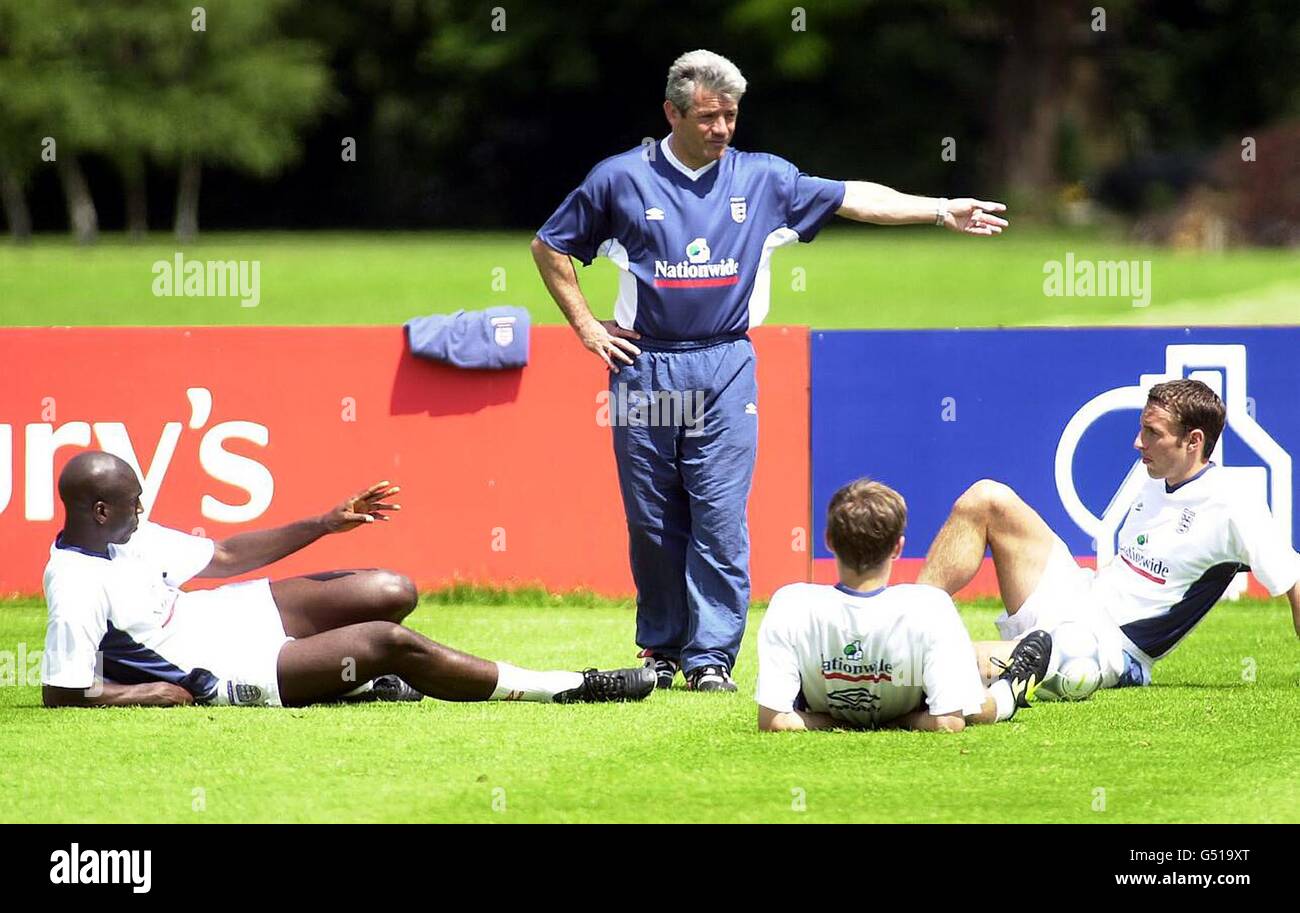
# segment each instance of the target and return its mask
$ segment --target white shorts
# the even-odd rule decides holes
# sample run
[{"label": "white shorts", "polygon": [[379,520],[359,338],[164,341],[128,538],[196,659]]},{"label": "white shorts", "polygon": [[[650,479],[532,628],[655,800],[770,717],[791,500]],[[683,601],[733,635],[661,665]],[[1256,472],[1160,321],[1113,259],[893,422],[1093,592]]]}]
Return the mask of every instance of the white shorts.
[{"label": "white shorts", "polygon": [[284,644],[293,639],[285,633],[278,609],[271,594],[269,579],[264,578],[222,586],[214,589],[185,592],[178,597],[169,627],[173,629],[166,650],[169,659],[184,668],[202,667],[220,678],[261,687],[267,695],[268,706],[281,706],[277,670],[279,653]]},{"label": "white shorts", "polygon": [[1102,687],[1113,687],[1126,676],[1126,683],[1136,684],[1139,676],[1142,684],[1150,683],[1150,666],[1144,659],[1126,651],[1127,641],[1094,591],[1095,571],[1078,565],[1063,540],[1056,536],[1040,581],[1031,594],[1014,614],[1002,613],[995,621],[1003,640],[1017,640],[1033,630],[1050,630],[1067,621],[1084,623],[1093,631],[1101,648]]}]

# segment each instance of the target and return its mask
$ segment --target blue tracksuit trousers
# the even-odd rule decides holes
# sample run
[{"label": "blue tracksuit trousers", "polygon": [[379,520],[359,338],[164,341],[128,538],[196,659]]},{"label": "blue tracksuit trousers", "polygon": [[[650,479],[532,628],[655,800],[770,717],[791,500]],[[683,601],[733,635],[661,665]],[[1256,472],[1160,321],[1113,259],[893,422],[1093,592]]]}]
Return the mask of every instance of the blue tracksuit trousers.
[{"label": "blue tracksuit trousers", "polygon": [[716,663],[733,669],[744,630],[750,594],[749,543],[746,512],[757,448],[757,392],[754,349],[746,335],[685,342],[636,340],[643,353],[610,377],[610,415],[615,455],[628,526],[630,563],[637,590],[637,643],[646,650],[681,661],[684,672]]}]

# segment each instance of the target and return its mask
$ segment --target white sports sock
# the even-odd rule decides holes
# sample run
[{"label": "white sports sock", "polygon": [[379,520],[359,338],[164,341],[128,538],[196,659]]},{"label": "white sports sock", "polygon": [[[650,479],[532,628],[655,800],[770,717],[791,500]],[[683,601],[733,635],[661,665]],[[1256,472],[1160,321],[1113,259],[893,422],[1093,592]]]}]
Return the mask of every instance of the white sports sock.
[{"label": "white sports sock", "polygon": [[996,721],[1004,721],[1012,717],[1016,709],[1016,703],[1008,681],[1004,679],[998,679],[988,689],[995,701],[996,709]]},{"label": "white sports sock", "polygon": [[555,694],[581,686],[583,682],[583,675],[577,672],[528,670],[497,661],[498,675],[497,686],[489,700],[501,700],[550,702]]}]

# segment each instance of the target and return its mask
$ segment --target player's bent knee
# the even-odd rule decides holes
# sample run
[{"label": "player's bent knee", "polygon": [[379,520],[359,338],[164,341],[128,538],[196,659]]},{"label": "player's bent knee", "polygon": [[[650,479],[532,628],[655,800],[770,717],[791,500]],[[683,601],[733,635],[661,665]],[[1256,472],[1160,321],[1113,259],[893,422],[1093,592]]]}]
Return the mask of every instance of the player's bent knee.
[{"label": "player's bent knee", "polygon": [[407,576],[387,570],[376,571],[373,584],[377,599],[392,621],[399,621],[405,618],[415,607],[418,601],[418,591],[415,585]]},{"label": "player's bent knee", "polygon": [[958,499],[954,509],[974,514],[984,518],[992,518],[1005,515],[1019,499],[1014,490],[1005,484],[992,479],[985,478],[973,483]]}]

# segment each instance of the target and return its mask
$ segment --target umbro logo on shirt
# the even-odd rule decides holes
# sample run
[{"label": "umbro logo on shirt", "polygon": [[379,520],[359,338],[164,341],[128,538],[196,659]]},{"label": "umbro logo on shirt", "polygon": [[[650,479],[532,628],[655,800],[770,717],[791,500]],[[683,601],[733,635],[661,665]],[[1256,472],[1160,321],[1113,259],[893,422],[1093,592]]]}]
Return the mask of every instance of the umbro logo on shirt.
[{"label": "umbro logo on shirt", "polygon": [[837,709],[862,712],[862,711],[875,713],[875,706],[880,700],[880,696],[876,694],[867,688],[847,688],[829,691],[827,696],[828,704]]},{"label": "umbro logo on shirt", "polygon": [[663,221],[665,217],[665,213],[661,208],[655,207],[650,208],[645,210],[645,217],[647,221]]}]

